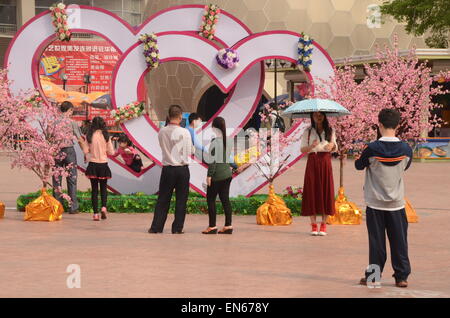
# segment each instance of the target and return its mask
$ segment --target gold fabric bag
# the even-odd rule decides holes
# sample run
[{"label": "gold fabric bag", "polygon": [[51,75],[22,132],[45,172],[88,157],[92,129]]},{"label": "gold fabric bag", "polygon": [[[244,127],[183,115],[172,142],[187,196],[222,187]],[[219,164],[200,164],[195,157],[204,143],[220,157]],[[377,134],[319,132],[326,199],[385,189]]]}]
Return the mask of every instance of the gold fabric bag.
[{"label": "gold fabric bag", "polygon": [[274,188],[272,184],[269,187],[269,194],[267,199],[265,203],[258,208],[256,216],[258,225],[290,225],[292,222],[292,216],[291,211],[286,205],[283,199],[282,199],[275,194]]},{"label": "gold fabric bag", "polygon": [[408,223],[418,223],[418,215],[417,215],[415,210],[409,201],[405,197],[405,207],[407,218]]},{"label": "gold fabric bag", "polygon": [[3,218],[4,217],[5,207],[4,203],[0,201],[0,218]]},{"label": "gold fabric bag", "polygon": [[342,186],[338,191],[338,196],[335,202],[335,211],[336,211],[334,215],[328,217],[327,223],[333,225],[360,225],[362,220],[362,211],[357,207],[355,203],[348,201],[344,193],[344,189]]},{"label": "gold fabric bag", "polygon": [[51,222],[54,221],[61,220],[64,209],[60,202],[50,195],[45,188],[42,188],[40,196],[31,202],[25,207],[24,221],[47,221]]}]

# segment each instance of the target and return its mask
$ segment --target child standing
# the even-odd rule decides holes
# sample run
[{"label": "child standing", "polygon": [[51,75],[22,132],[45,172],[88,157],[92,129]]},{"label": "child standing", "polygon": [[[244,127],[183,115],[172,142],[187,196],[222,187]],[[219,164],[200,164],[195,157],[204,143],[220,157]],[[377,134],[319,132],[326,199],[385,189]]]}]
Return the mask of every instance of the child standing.
[{"label": "child standing", "polygon": [[141,172],[143,165],[142,161],[136,149],[132,145],[131,140],[125,135],[121,135],[118,139],[119,147],[113,157],[121,156],[127,166],[137,173]]},{"label": "child standing", "polygon": [[[381,138],[369,144],[355,162],[356,169],[361,170],[366,169],[364,192],[365,200],[367,205],[366,218],[369,240],[369,266],[365,273],[365,277],[360,280],[360,284],[366,285],[371,276],[371,272],[377,269],[380,277],[386,261],[386,231],[388,236],[391,253],[391,258],[396,286],[404,288],[408,286],[407,279],[411,271],[408,255],[407,230],[408,226],[405,209],[403,174],[409,167],[412,161],[412,150],[408,144],[399,140],[394,133],[400,122],[400,113],[393,109],[382,109],[378,116]],[[379,277],[375,277],[375,283],[379,283]]]},{"label": "child standing", "polygon": [[100,220],[98,212],[98,193],[100,188],[101,201],[102,205],[101,212],[101,218],[106,219],[107,207],[107,180],[111,178],[111,171],[107,162],[107,155],[114,155],[114,149],[104,120],[100,117],[95,117],[92,121],[87,134],[86,139],[82,144],[84,154],[89,155],[89,163],[85,173],[88,178],[90,179],[92,191],[91,199],[94,212],[93,220],[98,221]]}]

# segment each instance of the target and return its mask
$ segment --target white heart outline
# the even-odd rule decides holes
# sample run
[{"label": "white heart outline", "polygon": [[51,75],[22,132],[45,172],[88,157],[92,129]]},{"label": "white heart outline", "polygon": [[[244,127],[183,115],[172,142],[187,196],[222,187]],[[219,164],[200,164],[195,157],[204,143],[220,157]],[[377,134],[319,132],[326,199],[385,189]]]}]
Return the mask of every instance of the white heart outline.
[{"label": "white heart outline", "polygon": [[[174,37],[168,43],[183,43],[175,48],[173,53],[164,55],[165,48],[160,49],[161,63],[167,60],[191,61],[198,66],[210,77],[213,82],[224,90],[230,89],[256,64],[265,59],[283,59],[295,63],[297,59],[296,48],[300,34],[290,31],[268,31],[261,33],[253,34],[236,43],[232,48],[239,51],[241,58],[240,64],[241,68],[232,70],[228,86],[223,84],[220,74],[225,72],[213,62],[217,48],[210,42],[197,35],[186,32],[166,32],[158,36],[160,44],[167,37]],[[117,81],[122,81],[124,85],[137,86],[138,78],[142,77],[147,71],[146,63],[140,57],[142,49],[140,43],[136,43],[123,54],[113,79],[113,104],[117,103],[115,94],[120,94],[120,104],[124,104],[126,100],[133,100],[138,94],[130,90],[118,90]],[[322,67],[315,67],[312,72],[307,74],[313,84],[313,76],[320,78],[327,78],[333,74],[333,66],[331,58],[319,45],[315,43],[316,51],[315,60],[322,63]],[[206,168],[201,163],[197,164],[190,164],[191,178],[191,186],[199,192],[203,180],[206,176]],[[234,196],[242,193],[247,174],[257,172],[255,167],[251,167],[241,174],[235,177],[233,181],[241,181],[237,187],[238,182],[232,182],[230,194]],[[291,158],[286,168],[279,172],[283,174],[286,169],[294,164],[303,156],[300,152],[300,147],[298,143],[294,143],[283,151],[283,155],[291,154]],[[138,133],[139,126],[133,127],[138,121],[125,123],[123,129],[132,135]],[[302,133],[306,126],[299,123],[290,129],[287,135],[298,135]],[[208,50],[208,46],[212,48],[209,56],[203,57],[205,64],[195,58],[198,54],[191,52],[193,48],[205,54]],[[268,182],[261,176],[260,185],[245,194],[249,196],[256,192]],[[157,145],[156,127],[152,126],[155,130],[153,140],[148,140],[147,143]],[[183,42],[184,38],[189,38],[189,47]],[[130,133],[129,127],[135,128],[135,133]],[[131,69],[133,73],[127,78],[127,72]],[[160,162],[160,158],[154,158],[155,160]],[[192,175],[199,178],[193,180]],[[133,140],[139,144],[140,140]],[[284,43],[290,43],[287,47]]]},{"label": "white heart outline", "polygon": [[[139,30],[135,33],[137,34],[141,28],[132,28],[125,22],[118,17],[111,13],[105,10],[97,8],[93,8],[84,6],[79,7],[92,10],[101,11],[112,17],[113,23],[118,22],[122,24],[123,29],[126,29],[134,34],[134,30]],[[20,33],[24,30],[33,22],[44,15],[48,14],[50,12],[44,12],[29,21],[20,29],[15,38],[11,42],[6,55],[5,56],[5,64],[8,65],[8,60],[10,51],[13,46],[14,41],[19,37]],[[182,6],[170,8],[161,12],[159,12],[152,17],[147,20],[148,21],[155,17],[162,17],[166,13],[171,11],[186,8],[201,9],[204,7],[202,6],[191,5],[193,6]],[[265,184],[261,184],[258,188],[247,195],[250,195],[255,192]],[[116,45],[117,41],[113,41],[109,38],[110,42],[114,45]],[[242,179],[245,173],[244,173],[240,175],[239,174],[238,179]],[[50,23],[45,22],[47,27],[51,29]],[[326,56],[328,54],[319,46],[319,51],[321,49]],[[104,34],[96,33],[101,36],[105,38]],[[298,156],[295,161],[299,160],[302,156]],[[88,32],[95,33],[94,31],[88,29]],[[329,64],[333,65],[331,59],[327,56],[331,63]],[[250,173],[251,169],[250,168],[245,171]],[[53,34],[53,30],[50,30],[50,34]],[[40,85],[36,86],[40,89]],[[291,129],[291,133],[292,131],[295,129]],[[142,190],[141,186],[139,190]],[[235,20],[239,23],[237,19]],[[237,182],[232,182],[235,184]],[[155,170],[154,168],[151,170]],[[37,73],[31,73],[36,74]]]},{"label": "white heart outline", "polygon": [[[124,48],[138,38],[140,32],[142,32],[158,19],[167,19],[167,14],[171,14],[179,10],[195,10],[200,16],[203,10],[203,6],[199,5],[188,5],[169,8],[159,12],[147,19],[144,23],[139,26],[134,28],[114,14],[104,9],[85,6],[76,6],[82,9],[82,18],[91,11],[103,13],[111,19],[110,24],[114,23],[120,27],[111,28],[112,30],[121,29],[118,33],[122,35],[126,33],[133,35],[127,39],[131,41],[120,46],[119,47],[117,39],[112,38],[117,34],[107,35],[88,28],[81,28],[73,29],[73,31],[93,33],[108,40],[119,52],[123,52]],[[38,49],[34,50],[34,58],[32,58],[31,72],[33,80],[33,86],[41,90],[38,72],[34,70],[38,63],[36,63],[40,56],[39,51],[43,51],[43,47],[49,44],[54,38],[53,31],[49,22],[44,20],[50,20],[49,10],[36,16],[27,22],[17,33],[9,47],[5,59],[5,64],[8,65],[9,54],[16,40],[21,34],[25,30],[33,23],[44,23],[43,29],[47,29],[48,38],[38,44]],[[112,163],[112,170],[116,171],[118,167],[122,179],[130,179],[122,174],[130,174],[142,180],[144,175],[155,184],[154,179],[159,174],[157,173],[148,178],[147,171],[152,170],[157,170],[158,166],[153,165],[143,170],[142,174],[137,174],[117,160],[111,157]],[[250,33],[250,30],[236,18],[223,10],[222,20],[227,19],[239,27],[237,33],[242,32]],[[253,107],[248,116],[250,116],[256,107],[261,94],[260,90],[255,100]],[[80,149],[76,146],[77,149],[78,161],[83,163],[83,160]],[[114,191],[119,192],[109,184],[109,188]],[[261,65],[261,78],[263,75],[263,65]],[[221,29],[217,28],[217,33],[221,34]],[[98,21],[94,20],[89,21],[95,24]],[[142,186],[138,186],[139,190],[142,191]],[[43,21],[36,21],[44,17]],[[82,164],[80,164],[80,168],[83,172]],[[181,21],[178,19],[172,19],[175,21]],[[262,82],[261,84],[261,91],[262,91]],[[120,35],[119,38],[124,38]],[[156,192],[154,190],[149,192]]]}]

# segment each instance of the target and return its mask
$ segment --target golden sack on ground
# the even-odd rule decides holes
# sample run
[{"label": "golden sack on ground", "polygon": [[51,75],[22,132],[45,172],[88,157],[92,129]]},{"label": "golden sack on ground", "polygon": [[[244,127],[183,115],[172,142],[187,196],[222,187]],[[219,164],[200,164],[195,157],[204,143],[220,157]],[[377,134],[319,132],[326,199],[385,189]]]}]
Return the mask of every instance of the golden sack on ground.
[{"label": "golden sack on ground", "polygon": [[355,203],[349,202],[345,196],[344,191],[344,187],[338,189],[338,196],[335,202],[335,209],[336,211],[334,215],[328,217],[327,223],[333,225],[360,225],[362,220],[362,211],[357,207]]},{"label": "golden sack on ground", "polygon": [[44,187],[41,191],[41,196],[40,196],[31,202],[25,207],[24,221],[54,221],[61,220],[64,209],[60,202],[50,195]]},{"label": "golden sack on ground", "polygon": [[282,199],[275,194],[273,185],[271,184],[269,187],[269,194],[267,199],[265,203],[258,208],[256,215],[258,225],[288,225],[292,223],[292,216],[291,211],[286,205],[283,199]]},{"label": "golden sack on ground", "polygon": [[408,223],[418,223],[418,215],[417,215],[415,210],[409,201],[405,197],[405,209]]},{"label": "golden sack on ground", "polygon": [[0,201],[0,218],[3,218],[4,217],[5,207],[4,203]]}]

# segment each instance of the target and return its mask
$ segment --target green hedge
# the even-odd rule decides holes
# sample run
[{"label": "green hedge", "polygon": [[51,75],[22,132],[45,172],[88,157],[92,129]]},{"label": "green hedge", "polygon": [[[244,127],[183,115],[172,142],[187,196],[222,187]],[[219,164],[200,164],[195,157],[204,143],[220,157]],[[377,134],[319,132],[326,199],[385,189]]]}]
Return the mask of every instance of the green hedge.
[{"label": "green hedge", "polygon": [[[147,195],[143,193],[139,193],[127,195],[119,195],[109,192],[108,199],[107,208],[109,212],[130,213],[153,213],[157,198],[157,195]],[[233,213],[243,215],[255,215],[257,208],[266,201],[267,195],[254,195],[249,198],[242,196],[230,199],[232,207]],[[194,192],[190,192],[187,204],[187,213],[192,214],[200,214],[207,213],[207,204],[206,199],[199,194]],[[93,212],[91,204],[91,193],[78,191],[77,195],[79,203],[79,212]],[[41,192],[36,192],[19,196],[17,200],[17,210],[24,211],[27,204],[39,196]],[[301,211],[301,200],[290,197],[283,197],[287,205],[291,210],[294,215],[300,215]],[[174,213],[175,203],[175,196],[171,202],[169,213]],[[218,203],[217,210],[219,214],[223,214],[222,204]],[[68,210],[66,201],[64,205],[65,210]]]}]

